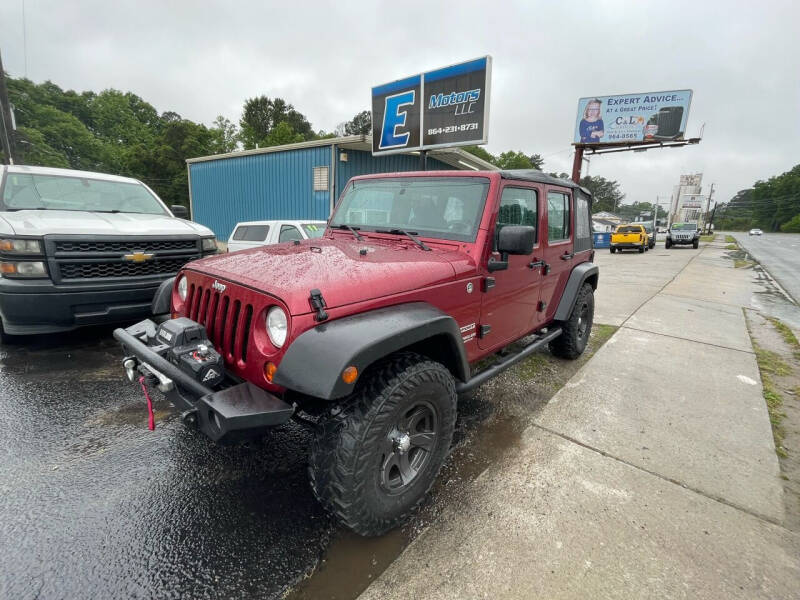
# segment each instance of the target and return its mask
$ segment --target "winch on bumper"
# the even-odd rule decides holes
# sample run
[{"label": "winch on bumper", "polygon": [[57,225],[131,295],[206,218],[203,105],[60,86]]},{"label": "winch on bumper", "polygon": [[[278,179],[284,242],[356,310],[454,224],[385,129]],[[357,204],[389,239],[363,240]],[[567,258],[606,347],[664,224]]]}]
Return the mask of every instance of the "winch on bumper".
[{"label": "winch on bumper", "polygon": [[166,320],[159,325],[148,319],[125,329],[119,328],[114,331],[114,337],[122,344],[126,354],[123,365],[130,380],[135,382],[138,373],[157,385],[171,403],[181,410],[184,423],[194,426],[215,441],[233,441],[262,434],[266,429],[287,422],[293,413],[293,407],[274,395],[248,382],[237,382],[226,376],[222,359],[208,339],[204,326],[187,318]]}]

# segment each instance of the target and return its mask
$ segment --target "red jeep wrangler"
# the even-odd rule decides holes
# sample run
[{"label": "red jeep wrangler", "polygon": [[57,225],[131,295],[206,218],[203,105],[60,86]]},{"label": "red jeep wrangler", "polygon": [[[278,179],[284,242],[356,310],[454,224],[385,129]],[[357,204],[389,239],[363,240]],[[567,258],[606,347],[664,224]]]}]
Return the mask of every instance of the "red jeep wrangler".
[{"label": "red jeep wrangler", "polygon": [[[172,282],[165,282],[154,299],[154,314],[171,313],[172,318],[158,325],[149,319],[113,333],[128,353],[123,363],[131,381],[140,376],[158,386],[183,414],[183,420],[216,441],[228,441],[258,434],[293,417],[316,428],[308,469],[315,496],[347,526],[362,535],[376,535],[398,525],[425,496],[448,453],[456,419],[457,398],[546,344],[555,355],[573,359],[583,352],[591,330],[598,270],[593,261],[589,192],[568,180],[551,177],[537,171],[419,172],[362,176],[349,181],[323,237],[210,257],[189,263]],[[476,373],[470,365],[533,333],[527,345]]]}]

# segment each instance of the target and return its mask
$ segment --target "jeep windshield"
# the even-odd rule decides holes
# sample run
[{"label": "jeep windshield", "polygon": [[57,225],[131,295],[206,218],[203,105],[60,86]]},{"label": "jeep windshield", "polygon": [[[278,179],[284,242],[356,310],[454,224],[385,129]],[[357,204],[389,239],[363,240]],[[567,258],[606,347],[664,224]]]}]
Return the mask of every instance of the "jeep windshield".
[{"label": "jeep windshield", "polygon": [[10,211],[27,210],[57,210],[168,215],[168,214],[156,198],[142,184],[77,177],[12,173],[8,173],[3,187],[2,200],[2,210]]},{"label": "jeep windshield", "polygon": [[346,190],[330,222],[330,227],[351,226],[361,232],[395,230],[407,232],[424,237],[463,241],[474,241],[483,211],[489,187],[489,180],[484,177],[403,177],[360,180],[354,181]]},{"label": "jeep windshield", "polygon": [[673,230],[687,230],[692,231],[697,229],[697,225],[693,223],[674,223],[670,229]]}]

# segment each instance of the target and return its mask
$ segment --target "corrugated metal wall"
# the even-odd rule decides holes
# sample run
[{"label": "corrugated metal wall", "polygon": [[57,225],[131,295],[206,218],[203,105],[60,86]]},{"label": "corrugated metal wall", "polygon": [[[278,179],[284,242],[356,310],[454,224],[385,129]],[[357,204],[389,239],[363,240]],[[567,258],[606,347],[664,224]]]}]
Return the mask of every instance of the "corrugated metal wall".
[{"label": "corrugated metal wall", "polygon": [[327,219],[329,215],[330,191],[313,192],[313,168],[317,166],[330,166],[331,146],[320,147],[253,155],[188,164],[191,180],[193,220],[209,227],[220,240],[227,240],[236,223],[242,221],[276,219]]},{"label": "corrugated metal wall", "polygon": [[[419,156],[395,154],[373,157],[371,153],[364,151],[341,150],[346,153],[348,158],[347,162],[338,161],[337,166],[335,197],[337,202],[340,195],[350,178],[359,175],[375,173],[387,173],[419,170]],[[429,157],[426,162],[428,170],[454,170],[452,166]]]},{"label": "corrugated metal wall", "polygon": [[[259,154],[193,163],[188,164],[191,183],[193,220],[211,228],[219,240],[227,240],[237,222],[256,220],[283,219],[327,219],[330,211],[330,191],[313,192],[313,167],[330,166],[331,146],[320,147]],[[374,157],[367,151],[344,150],[349,158],[343,163],[337,154],[335,198],[337,199],[349,179],[360,174],[417,170],[420,165],[418,156],[396,155]],[[427,162],[429,170],[448,170],[454,168],[430,157]]]}]

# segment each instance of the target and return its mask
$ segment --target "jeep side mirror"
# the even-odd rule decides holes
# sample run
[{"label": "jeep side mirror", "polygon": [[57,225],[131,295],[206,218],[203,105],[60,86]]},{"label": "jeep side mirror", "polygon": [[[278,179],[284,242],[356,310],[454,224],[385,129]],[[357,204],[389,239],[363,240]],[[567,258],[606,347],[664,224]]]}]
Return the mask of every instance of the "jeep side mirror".
[{"label": "jeep side mirror", "polygon": [[508,268],[508,255],[528,255],[532,253],[535,240],[536,231],[534,227],[528,226],[506,225],[500,231],[498,238],[498,250],[501,254],[501,261],[489,261],[488,266],[490,271],[502,270]]},{"label": "jeep side mirror", "polygon": [[181,205],[172,205],[170,208],[174,216],[178,218],[185,219],[189,219],[189,214],[188,210],[185,206]]}]

